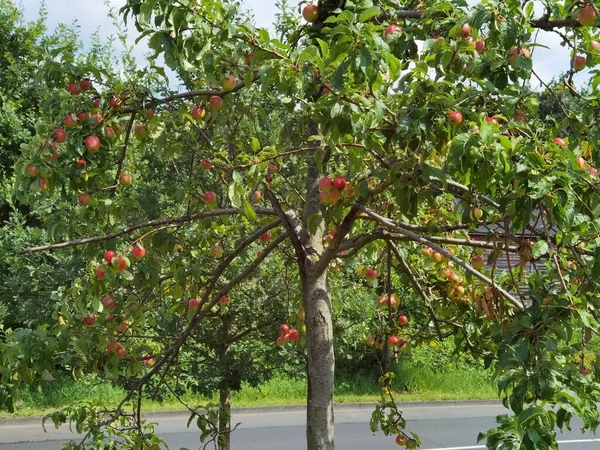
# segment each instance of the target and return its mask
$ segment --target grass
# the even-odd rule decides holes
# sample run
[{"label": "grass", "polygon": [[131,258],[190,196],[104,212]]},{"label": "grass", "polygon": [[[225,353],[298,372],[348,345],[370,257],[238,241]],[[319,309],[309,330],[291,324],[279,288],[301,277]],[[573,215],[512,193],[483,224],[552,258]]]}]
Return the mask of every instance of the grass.
[{"label": "grass", "polygon": [[[430,369],[421,367],[404,366],[396,368],[396,377],[393,383],[395,401],[406,402],[481,399],[492,399],[497,398],[488,374],[481,370],[469,369],[454,369],[441,372],[434,372]],[[125,393],[124,389],[106,382],[101,382],[90,379],[75,381],[69,378],[62,378],[53,383],[51,387],[42,392],[34,391],[26,392],[16,413],[12,414],[0,411],[0,418],[31,417],[41,416],[69,404],[80,404],[86,402],[102,406],[114,406],[121,400]],[[232,404],[237,407],[247,407],[289,405],[301,405],[305,403],[306,384],[304,380],[288,379],[280,377],[271,380],[258,387],[244,385],[242,391],[233,393]],[[350,378],[341,378],[336,381],[336,403],[366,403],[379,401],[380,390],[375,380],[365,376],[357,376]],[[175,398],[168,398],[163,402],[147,401],[144,409],[160,411],[183,409]],[[204,404],[209,400],[187,393],[181,398],[190,405]],[[211,400],[216,403],[216,397]]]}]

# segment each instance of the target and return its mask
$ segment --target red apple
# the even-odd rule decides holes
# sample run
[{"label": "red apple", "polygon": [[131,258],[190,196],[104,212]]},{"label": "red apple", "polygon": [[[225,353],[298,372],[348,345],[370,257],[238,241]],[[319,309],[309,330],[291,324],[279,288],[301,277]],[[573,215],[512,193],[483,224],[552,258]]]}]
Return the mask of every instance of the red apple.
[{"label": "red apple", "polygon": [[67,89],[71,95],[76,95],[80,94],[78,83],[74,82],[70,82],[67,88]]},{"label": "red apple", "polygon": [[220,259],[223,255],[223,250],[221,246],[220,245],[216,245],[212,247],[211,252],[212,256],[217,259]]},{"label": "red apple", "polygon": [[34,165],[29,165],[27,171],[28,169],[28,172],[29,176],[33,177],[37,176],[38,172],[37,167]]},{"label": "red apple", "polygon": [[89,117],[89,113],[84,111],[82,111],[76,114],[79,123],[84,123]]},{"label": "red apple", "polygon": [[96,320],[96,316],[92,314],[89,314],[84,317],[83,322],[86,326],[93,326]]},{"label": "red apple", "polygon": [[398,434],[395,440],[397,445],[401,446],[405,446],[408,442],[408,440],[404,434]]},{"label": "red apple", "polygon": [[586,58],[583,56],[577,55],[572,58],[571,63],[572,68],[576,71],[580,71],[584,69],[586,66]]},{"label": "red apple", "polygon": [[260,202],[261,198],[262,200],[262,195],[260,191],[254,191],[250,196],[250,202],[254,204]]},{"label": "red apple", "polygon": [[389,24],[385,29],[383,33],[383,35],[384,39],[388,37],[391,34],[396,33],[400,33],[404,30],[400,26],[393,24]]},{"label": "red apple", "polygon": [[101,99],[99,98],[95,98],[93,101],[92,106],[93,104],[93,108],[98,109],[100,108],[101,103]]},{"label": "red apple", "polygon": [[265,177],[265,179],[266,183],[270,184],[273,180],[273,178],[274,178],[272,174],[267,174]]},{"label": "red apple", "polygon": [[236,78],[232,75],[231,74],[221,81],[221,86],[224,90],[229,91],[233,90],[236,86]]},{"label": "red apple", "polygon": [[219,303],[225,305],[229,303],[230,301],[229,297],[225,295],[219,299]]},{"label": "red apple", "polygon": [[147,366],[153,366],[155,362],[154,358],[148,357],[145,360],[146,367]]},{"label": "red apple", "polygon": [[476,41],[474,45],[477,52],[481,54],[484,52],[485,46],[485,41]]},{"label": "red apple", "polygon": [[109,103],[110,108],[111,108],[115,109],[120,107],[122,103],[122,100],[117,97],[114,96],[110,98]]},{"label": "red apple", "polygon": [[67,136],[65,131],[62,129],[57,129],[55,133],[55,141],[59,143],[61,143],[65,142]]},{"label": "red apple", "polygon": [[125,333],[128,327],[127,328],[127,324],[125,321],[121,321],[117,327],[116,330],[116,332],[121,334]]},{"label": "red apple", "polygon": [[245,63],[247,66],[251,66],[253,61],[254,55],[253,53],[248,53],[245,58]]},{"label": "red apple", "polygon": [[341,193],[338,189],[333,189],[328,192],[322,194],[325,194],[325,204],[336,204],[341,198]]},{"label": "red apple", "polygon": [[108,266],[112,264],[112,260],[116,255],[116,253],[115,252],[111,250],[107,250],[104,254],[104,259]]},{"label": "red apple", "polygon": [[595,167],[591,166],[590,166],[585,169],[591,174],[594,175],[598,175],[598,171]]},{"label": "red apple", "polygon": [[289,331],[288,335],[289,335],[288,339],[293,342],[297,342],[299,339],[299,334],[297,329],[293,328],[292,327]]},{"label": "red apple", "polygon": [[269,164],[267,168],[267,174],[271,174],[272,175],[278,172],[279,169],[277,165],[273,164]]},{"label": "red apple", "polygon": [[394,335],[392,335],[388,337],[387,341],[389,346],[391,347],[395,347],[399,345],[400,345],[401,340],[396,336]]},{"label": "red apple", "polygon": [[105,296],[102,300],[102,306],[103,304],[104,308],[111,309],[115,306],[115,303],[113,299],[109,296]]},{"label": "red apple", "polygon": [[423,255],[431,257],[433,253],[434,252],[432,248],[428,247],[423,247],[422,250]]},{"label": "red apple", "polygon": [[531,57],[529,50],[524,48],[514,48],[510,50],[508,59],[511,66],[514,67],[516,66],[516,62],[519,56],[528,59]]},{"label": "red apple", "polygon": [[444,256],[441,253],[437,252],[433,252],[431,257],[432,259],[435,263],[439,264],[444,260]]},{"label": "red apple", "polygon": [[203,169],[210,169],[214,166],[213,165],[210,161],[206,159],[202,159],[200,163],[200,164]]},{"label": "red apple", "polygon": [[464,39],[469,38],[471,35],[472,30],[469,24],[464,24],[460,29],[458,32],[458,36]]},{"label": "red apple", "polygon": [[217,197],[216,194],[214,192],[207,192],[203,194],[203,199],[208,205],[215,204],[216,202]]},{"label": "red apple", "polygon": [[188,301],[188,305],[187,305],[189,310],[196,310],[199,306],[200,305],[200,301],[198,299],[194,298]]},{"label": "red apple", "polygon": [[326,177],[319,179],[318,186],[320,191],[323,192],[329,192],[334,187],[333,182],[330,178]]},{"label": "red apple", "polygon": [[590,26],[594,24],[597,16],[595,7],[591,4],[587,5],[578,12],[577,18],[580,24],[584,26]]},{"label": "red apple", "polygon": [[93,153],[99,151],[100,147],[100,139],[96,136],[92,135],[85,138],[85,146],[87,151],[91,153]]},{"label": "red apple", "polygon": [[82,79],[79,84],[79,89],[82,91],[80,92],[84,92],[92,88],[92,82],[88,79]]},{"label": "red apple", "polygon": [[580,169],[585,169],[587,165],[587,163],[585,159],[581,157],[577,157],[576,159],[577,165]]},{"label": "red apple", "polygon": [[559,137],[555,137],[553,140],[553,142],[560,146],[564,148],[568,147],[567,146],[566,142],[561,138]]},{"label": "red apple", "polygon": [[58,152],[57,147],[55,142],[51,141],[45,143],[42,148],[45,160],[50,162],[54,162],[58,160]]},{"label": "red apple", "polygon": [[85,193],[82,193],[78,195],[78,200],[79,204],[84,205],[89,205],[91,201],[91,197],[89,194]]},{"label": "red apple", "polygon": [[126,259],[123,256],[119,255],[117,259],[117,265],[118,269],[122,271],[128,268],[128,263]]},{"label": "red apple", "polygon": [[120,344],[118,342],[114,341],[109,341],[106,347],[107,351],[114,352],[119,348],[120,348]]},{"label": "red apple", "polygon": [[335,178],[332,183],[334,188],[341,191],[345,189],[347,184],[345,178],[340,176]]},{"label": "red apple", "polygon": [[485,266],[485,262],[484,258],[480,255],[473,255],[471,259],[471,265],[477,270],[482,270]]},{"label": "red apple", "polygon": [[260,241],[266,243],[270,241],[271,241],[272,237],[270,233],[271,232],[266,232],[259,236]]},{"label": "red apple", "polygon": [[132,179],[131,175],[127,173],[124,173],[120,175],[119,180],[120,184],[126,186],[131,184],[132,183]]},{"label": "red apple", "polygon": [[151,108],[150,108],[146,110],[146,119],[149,120],[153,118],[154,118],[155,114],[155,110]]},{"label": "red apple", "polygon": [[365,278],[368,280],[376,280],[378,275],[376,270],[370,268],[365,271]]},{"label": "red apple", "polygon": [[76,163],[78,167],[85,167],[87,164],[86,160],[82,158],[79,158]]},{"label": "red apple", "polygon": [[114,140],[116,134],[113,128],[109,126],[106,126],[105,128],[105,132],[108,139],[112,141],[113,140]]},{"label": "red apple", "polygon": [[454,110],[448,114],[448,121],[449,121],[451,125],[456,126],[462,123],[463,117],[460,111]]},{"label": "red apple", "polygon": [[326,83],[323,88],[322,90],[322,94],[325,95],[331,94],[333,92],[331,88],[333,88],[332,87],[331,83]]},{"label": "red apple", "polygon": [[206,112],[204,108],[198,106],[194,106],[191,111],[191,116],[195,119],[201,119],[205,117]]},{"label": "red apple", "polygon": [[73,115],[67,115],[64,120],[63,123],[67,129],[69,129],[75,127],[77,124],[77,122]]},{"label": "red apple", "polygon": [[499,121],[494,117],[487,117],[486,120],[487,123],[491,123],[497,125],[499,125]]},{"label": "red apple", "polygon": [[404,326],[408,324],[408,319],[405,315],[401,315],[400,317],[399,315],[398,321],[400,325]]},{"label": "red apple", "polygon": [[276,344],[277,342],[277,346],[281,347],[285,345],[286,341],[283,336],[279,336],[277,339]]},{"label": "red apple", "polygon": [[223,105],[223,99],[219,96],[212,96],[210,99],[210,105],[213,110],[217,111],[221,109]]},{"label": "red apple", "polygon": [[314,22],[318,19],[319,15],[319,10],[317,5],[311,4],[307,4],[304,8],[302,12],[303,18],[308,22]]},{"label": "red apple", "polygon": [[146,138],[148,134],[146,126],[143,124],[136,124],[133,131],[135,136],[138,140],[142,140]]},{"label": "red apple", "polygon": [[144,257],[146,253],[146,249],[138,244],[134,246],[134,248],[132,250],[132,257],[135,259],[140,259]]},{"label": "red apple", "polygon": [[48,182],[46,179],[42,178],[40,178],[39,183],[41,192],[42,191],[47,191],[48,189]]},{"label": "red apple", "polygon": [[123,346],[119,346],[116,351],[116,353],[119,358],[123,358],[124,357],[127,355],[127,351]]},{"label": "red apple", "polygon": [[97,268],[95,273],[98,280],[104,280],[105,278],[105,274],[103,269],[99,267],[100,268]]}]

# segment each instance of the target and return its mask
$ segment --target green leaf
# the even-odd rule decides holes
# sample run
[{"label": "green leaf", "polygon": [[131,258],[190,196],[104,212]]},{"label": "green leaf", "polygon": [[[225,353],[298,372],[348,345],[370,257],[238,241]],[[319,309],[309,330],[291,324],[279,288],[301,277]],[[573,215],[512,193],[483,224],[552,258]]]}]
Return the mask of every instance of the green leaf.
[{"label": "green leaf", "polygon": [[549,247],[547,242],[545,241],[538,241],[534,246],[532,250],[532,255],[534,258],[538,258],[548,253]]},{"label": "green leaf", "polygon": [[372,6],[361,13],[359,17],[359,21],[364,23],[368,21],[374,17],[380,14],[380,8],[377,6]]}]

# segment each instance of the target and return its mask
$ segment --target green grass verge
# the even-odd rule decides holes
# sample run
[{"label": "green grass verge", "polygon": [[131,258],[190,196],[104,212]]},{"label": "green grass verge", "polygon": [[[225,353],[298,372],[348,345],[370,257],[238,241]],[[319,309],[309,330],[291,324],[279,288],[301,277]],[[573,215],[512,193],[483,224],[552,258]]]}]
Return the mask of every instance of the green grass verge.
[{"label": "green grass verge", "polygon": [[[402,367],[396,369],[396,377],[393,383],[396,401],[405,402],[479,399],[492,399],[497,398],[488,374],[484,371],[459,369],[442,372],[433,372],[429,369],[417,367]],[[112,406],[117,404],[125,393],[124,389],[106,382],[88,379],[76,381],[66,377],[53,383],[50,388],[43,391],[32,391],[24,394],[20,405],[16,413],[0,412],[0,418],[32,417],[40,416],[70,404],[80,404],[86,402],[101,406]],[[231,403],[237,407],[247,407],[289,405],[301,405],[305,403],[306,384],[304,380],[285,379],[279,377],[271,380],[258,387],[244,386],[242,390],[233,394]],[[375,380],[363,376],[353,378],[337,379],[335,402],[342,403],[365,403],[378,401],[380,390]],[[145,401],[145,409],[160,411],[183,409],[181,405],[175,398],[168,398],[163,402]],[[209,400],[186,393],[182,398],[185,402],[193,406],[205,403]]]}]

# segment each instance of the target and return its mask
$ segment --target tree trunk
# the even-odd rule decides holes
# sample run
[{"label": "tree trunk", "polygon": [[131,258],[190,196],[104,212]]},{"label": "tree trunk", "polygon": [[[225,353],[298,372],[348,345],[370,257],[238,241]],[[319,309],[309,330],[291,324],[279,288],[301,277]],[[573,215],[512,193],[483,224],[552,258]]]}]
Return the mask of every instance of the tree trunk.
[{"label": "tree trunk", "polygon": [[231,330],[231,317],[228,315],[222,315],[222,328],[223,343],[219,350],[219,361],[222,373],[220,383],[219,396],[220,412],[219,410],[218,425],[219,429],[218,446],[219,450],[230,450],[231,420],[231,406],[230,365],[229,356],[230,346],[229,342]]},{"label": "tree trunk", "polygon": [[306,315],[308,358],[307,426],[307,450],[334,450],[334,419],[333,402],[334,380],[334,363],[332,313],[331,299],[327,283],[327,270],[321,274],[314,275],[309,272],[304,286],[304,304]]}]

